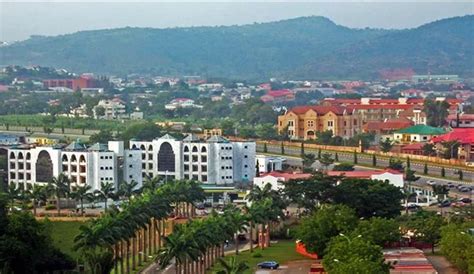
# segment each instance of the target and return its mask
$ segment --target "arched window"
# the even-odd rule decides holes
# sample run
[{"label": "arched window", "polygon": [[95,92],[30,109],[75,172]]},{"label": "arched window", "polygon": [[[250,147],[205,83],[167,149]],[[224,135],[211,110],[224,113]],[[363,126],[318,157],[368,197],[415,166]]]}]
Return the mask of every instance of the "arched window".
[{"label": "arched window", "polygon": [[26,154],[26,160],[30,160],[31,158],[31,154],[32,153],[28,152]]},{"label": "arched window", "polygon": [[202,147],[201,150],[202,153],[208,152],[207,151],[206,147]]},{"label": "arched window", "polygon": [[24,159],[23,154],[22,152],[19,152],[18,157],[18,159]]},{"label": "arched window", "polygon": [[145,147],[146,146],[142,144],[140,147],[141,150],[146,150]]},{"label": "arched window", "polygon": [[66,154],[65,153],[62,157],[62,161],[65,162],[69,161],[68,160],[68,158]]},{"label": "arched window", "polygon": [[153,150],[153,146],[151,145],[149,145],[148,148],[149,151],[152,151]]},{"label": "arched window", "polygon": [[175,155],[173,151],[172,146],[167,142],[165,142],[161,144],[158,154],[158,171],[159,171],[166,172],[164,171],[174,172],[175,170]]},{"label": "arched window", "polygon": [[198,152],[198,150],[197,146],[193,146],[192,152]]},{"label": "arched window", "polygon": [[137,148],[136,144],[133,144],[132,147],[132,149],[137,149]]},{"label": "arched window", "polygon": [[16,159],[14,152],[11,152],[10,155],[10,159]]},{"label": "arched window", "polygon": [[71,157],[71,162],[77,162],[76,154],[75,156],[74,153]]},{"label": "arched window", "polygon": [[189,147],[187,146],[184,147],[184,152],[189,152]]},{"label": "arched window", "polygon": [[83,155],[81,155],[79,159],[79,162],[82,163],[86,162],[85,156]]},{"label": "arched window", "polygon": [[39,182],[43,182],[45,183],[50,181],[53,176],[53,164],[50,156],[48,152],[44,150],[39,153],[38,158],[36,164],[36,181]]}]

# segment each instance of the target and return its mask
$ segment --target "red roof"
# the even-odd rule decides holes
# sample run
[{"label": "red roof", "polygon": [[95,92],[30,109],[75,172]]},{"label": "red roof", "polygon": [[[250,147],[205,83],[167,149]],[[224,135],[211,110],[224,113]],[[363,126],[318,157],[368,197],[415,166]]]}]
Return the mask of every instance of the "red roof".
[{"label": "red roof", "polygon": [[364,126],[365,131],[386,130],[384,131],[396,130],[408,127],[414,124],[411,120],[405,118],[401,118],[399,119],[393,119],[385,121],[371,121],[367,122]]},{"label": "red roof", "polygon": [[[465,120],[470,121],[474,121],[474,114],[460,114],[459,117],[459,119],[465,121]],[[457,115],[455,114],[450,114],[449,116],[448,114],[447,120],[457,120]]]},{"label": "red roof", "polygon": [[414,106],[403,104],[398,104],[390,105],[392,104],[385,105],[373,104],[371,105],[353,105],[352,107],[355,109],[401,109],[405,110],[413,107]]},{"label": "red roof", "polygon": [[350,111],[351,110],[340,106],[298,106],[288,110],[296,114],[303,114],[310,110],[316,111],[315,112],[319,115],[324,115],[329,112],[332,112],[337,115],[343,115],[345,110],[346,110]]},{"label": "red roof", "polygon": [[259,176],[261,177],[270,176],[278,178],[283,178],[283,181],[287,181],[293,179],[306,179],[311,177],[312,175],[309,173],[286,173],[277,171],[273,171],[268,173],[263,173]]},{"label": "red roof", "polygon": [[402,173],[396,170],[390,169],[387,169],[383,170],[367,170],[359,171],[361,170],[353,171],[329,171],[326,173],[330,176],[342,176],[350,178],[365,178],[369,179],[374,175],[378,175],[386,173],[397,174],[402,174]]},{"label": "red roof", "polygon": [[268,91],[266,95],[268,95],[274,97],[280,97],[284,96],[293,95],[293,92],[291,90],[287,89],[284,89],[280,90],[274,90]]},{"label": "red roof", "polygon": [[431,139],[431,142],[435,143],[447,141],[453,141],[455,140],[462,144],[474,144],[474,128],[454,128],[452,131],[442,135],[437,136]]},{"label": "red roof", "polygon": [[402,147],[402,150],[421,150],[424,145],[423,143],[412,143],[414,144],[409,144]]}]

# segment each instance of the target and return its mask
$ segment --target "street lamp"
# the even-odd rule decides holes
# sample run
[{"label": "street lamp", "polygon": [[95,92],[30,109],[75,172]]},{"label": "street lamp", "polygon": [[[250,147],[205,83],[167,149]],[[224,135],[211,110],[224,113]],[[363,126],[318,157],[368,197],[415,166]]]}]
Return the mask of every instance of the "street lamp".
[{"label": "street lamp", "polygon": [[[341,236],[347,239],[350,245],[351,242],[351,239],[349,237],[342,233],[339,233],[339,236]],[[360,238],[363,236],[359,234],[359,235],[354,238]]]}]

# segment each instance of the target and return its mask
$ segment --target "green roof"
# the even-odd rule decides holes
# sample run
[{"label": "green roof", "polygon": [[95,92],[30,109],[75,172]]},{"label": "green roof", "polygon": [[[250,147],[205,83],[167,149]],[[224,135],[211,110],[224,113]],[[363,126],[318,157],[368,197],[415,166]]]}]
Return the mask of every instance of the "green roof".
[{"label": "green roof", "polygon": [[404,134],[411,134],[430,135],[440,135],[446,133],[446,132],[443,128],[433,127],[425,125],[420,124],[418,125],[412,126],[407,128],[396,131],[395,133]]}]

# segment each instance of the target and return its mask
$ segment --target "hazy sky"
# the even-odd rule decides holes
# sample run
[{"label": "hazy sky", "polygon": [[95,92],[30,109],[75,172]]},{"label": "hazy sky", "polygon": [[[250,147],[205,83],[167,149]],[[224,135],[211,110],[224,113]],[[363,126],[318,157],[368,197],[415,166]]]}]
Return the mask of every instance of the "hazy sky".
[{"label": "hazy sky", "polygon": [[474,1],[463,2],[457,1],[448,2],[426,1],[409,2],[405,1],[400,2],[374,1],[355,2],[351,1],[339,2],[307,2],[293,3],[262,1],[252,3],[241,1],[224,2],[214,1],[203,3],[195,1],[183,2],[165,2],[147,1],[139,3],[120,1],[76,1],[36,1],[27,3],[19,1],[11,2],[0,0],[0,41],[23,40],[34,34],[49,35],[56,35],[85,30],[122,27],[129,26],[163,28],[161,27],[216,25],[229,25],[273,21],[301,16],[318,15],[327,17],[339,24],[352,27],[403,28],[415,27],[437,19],[474,13]]}]

